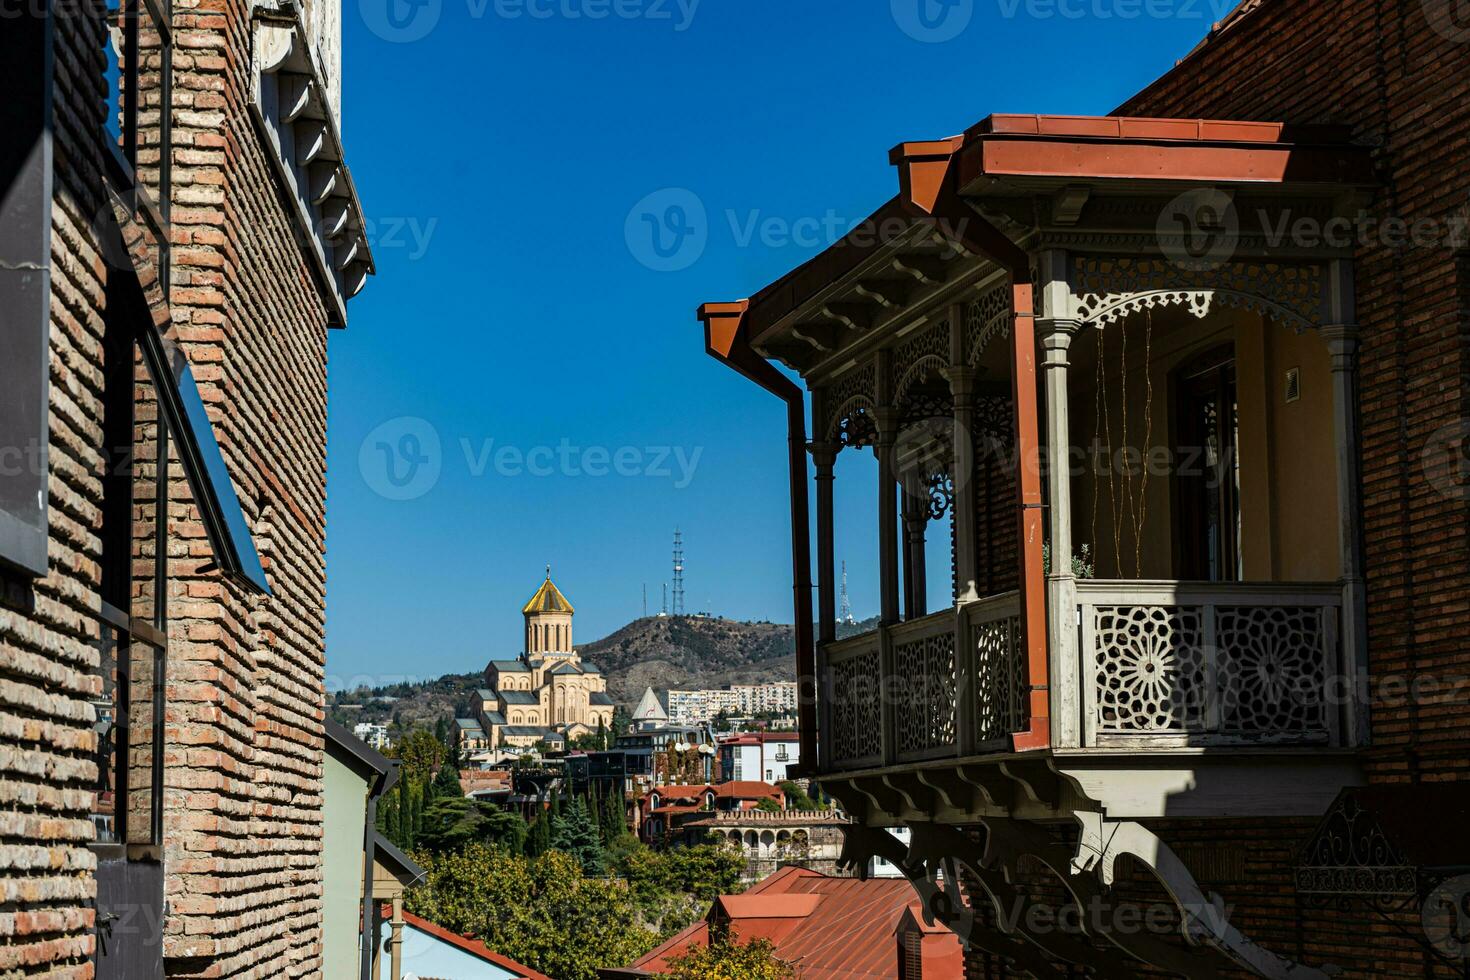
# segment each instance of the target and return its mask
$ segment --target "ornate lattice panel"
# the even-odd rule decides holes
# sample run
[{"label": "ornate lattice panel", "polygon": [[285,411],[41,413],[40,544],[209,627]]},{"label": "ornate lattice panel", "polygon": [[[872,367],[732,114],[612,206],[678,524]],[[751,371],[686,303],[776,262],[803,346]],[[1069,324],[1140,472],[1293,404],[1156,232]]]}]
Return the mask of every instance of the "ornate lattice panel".
[{"label": "ornate lattice panel", "polygon": [[871,445],[876,439],[876,422],[873,414],[876,404],[876,375],[872,365],[868,364],[850,371],[824,392],[827,415],[823,428],[827,438],[837,440],[846,446],[859,447]]},{"label": "ornate lattice panel", "polygon": [[876,755],[881,751],[881,669],[879,652],[876,648],[831,664],[832,691],[831,720],[831,758],[834,764],[850,763]]},{"label": "ornate lattice panel", "polygon": [[902,405],[910,389],[918,383],[938,372],[942,372],[950,367],[950,330],[948,321],[940,321],[922,329],[895,348],[892,365],[895,404]]},{"label": "ornate lattice panel", "polygon": [[1253,261],[1235,261],[1205,268],[1186,268],[1165,259],[1078,256],[1075,260],[1077,315],[1082,320],[1101,327],[1143,310],[1168,306],[1182,306],[1201,319],[1216,305],[1253,310],[1300,330],[1319,322],[1323,291],[1322,266]]},{"label": "ornate lattice panel", "polygon": [[976,366],[982,353],[996,337],[1009,337],[1011,314],[1011,303],[1010,288],[1007,282],[1003,282],[988,289],[968,305],[966,312],[965,335],[965,351],[967,362],[971,367]]},{"label": "ornate lattice panel", "polygon": [[1207,694],[1207,683],[1201,610],[1194,607],[1148,606],[1104,606],[1094,609],[1097,723],[1099,733],[1181,733],[1202,730],[1205,720],[1202,705]]},{"label": "ornate lattice panel", "polygon": [[906,642],[898,643],[894,646],[897,744],[900,755],[922,753],[941,748],[954,748],[956,744],[956,662],[953,630],[945,627],[941,632]]},{"label": "ornate lattice panel", "polygon": [[1001,741],[1022,727],[1025,678],[1019,643],[1019,618],[1011,616],[980,623],[974,628],[976,688],[976,739],[979,746]]},{"label": "ornate lattice panel", "polygon": [[[1339,657],[1335,629],[1340,602],[1328,589],[1244,597],[1239,589],[1203,587],[1164,598],[1157,589],[1080,583],[1085,663],[1091,665],[1089,726],[1095,737],[1155,736],[1187,740],[1188,744],[1282,741],[1330,743],[1335,735],[1334,713],[1328,698],[1328,680]],[[1129,592],[1141,592],[1138,602],[1124,603]]]},{"label": "ornate lattice panel", "polygon": [[1323,627],[1324,611],[1319,607],[1291,607],[1233,606],[1216,608],[1216,636],[1219,652],[1220,697],[1223,732],[1234,734],[1309,735],[1328,731],[1324,697],[1326,678]]}]

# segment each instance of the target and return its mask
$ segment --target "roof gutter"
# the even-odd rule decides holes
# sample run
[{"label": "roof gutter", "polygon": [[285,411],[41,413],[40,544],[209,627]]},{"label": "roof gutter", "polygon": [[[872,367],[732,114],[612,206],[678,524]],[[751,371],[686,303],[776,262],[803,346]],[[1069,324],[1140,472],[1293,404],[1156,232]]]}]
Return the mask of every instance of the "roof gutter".
[{"label": "roof gutter", "polygon": [[1018,530],[1020,537],[1018,581],[1028,692],[1027,728],[1011,734],[1012,750],[1022,752],[1050,747],[1049,651],[1047,641],[1043,561],[1043,530],[1034,315],[1034,285],[1026,251],[963,201],[959,191],[959,155],[967,142],[964,136],[945,140],[905,143],[891,151],[890,160],[899,170],[902,201],[914,216],[934,222],[935,230],[962,248],[990,259],[1006,270],[1011,283],[1013,396],[1017,442]]},{"label": "roof gutter", "polygon": [[751,347],[745,318],[750,306],[748,299],[731,303],[708,303],[701,306],[697,314],[704,326],[707,353],[785,402],[787,414],[789,464],[794,625],[798,681],[798,726],[802,766],[814,768],[817,757],[816,682],[812,593],[805,398],[801,389]]}]

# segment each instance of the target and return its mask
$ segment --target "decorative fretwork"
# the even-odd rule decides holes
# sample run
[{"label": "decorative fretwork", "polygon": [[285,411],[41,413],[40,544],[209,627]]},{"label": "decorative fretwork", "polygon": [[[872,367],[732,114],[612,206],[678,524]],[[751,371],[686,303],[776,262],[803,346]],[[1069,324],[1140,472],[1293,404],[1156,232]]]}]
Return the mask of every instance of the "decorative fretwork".
[{"label": "decorative fretwork", "polygon": [[1087,687],[1089,737],[1100,739],[1146,736],[1184,738],[1193,743],[1285,740],[1319,744],[1332,742],[1338,727],[1328,699],[1328,681],[1341,667],[1335,627],[1341,595],[1332,585],[1262,588],[1254,592],[1235,585],[1160,586],[1144,583],[1078,582]]},{"label": "decorative fretwork", "polygon": [[828,410],[826,422],[823,428],[828,439],[836,441],[844,446],[858,448],[875,444],[877,435],[877,427],[874,413],[876,406],[876,380],[873,366],[868,364],[848,372],[825,392]]},{"label": "decorative fretwork", "polygon": [[1254,311],[1300,331],[1318,324],[1323,294],[1323,267],[1311,264],[1296,265],[1259,261],[1234,261],[1207,268],[1186,268],[1164,259],[1077,256],[1075,261],[1077,317],[1100,328],[1142,310],[1181,305],[1197,318],[1203,318],[1217,305]]},{"label": "decorative fretwork", "polygon": [[1011,299],[1009,283],[1004,280],[983,293],[967,305],[965,335],[965,351],[968,366],[975,367],[987,346],[997,337],[1009,337],[1011,318]]},{"label": "decorative fretwork", "polygon": [[947,469],[930,475],[927,481],[928,503],[927,516],[930,521],[940,521],[952,510],[954,497],[954,483],[952,473]]},{"label": "decorative fretwork", "polygon": [[1095,608],[1095,629],[1098,670],[1095,678],[1099,733],[1180,733],[1199,729],[1203,720],[1198,701],[1206,689],[1201,616],[1199,609],[1157,606],[1099,607]]},{"label": "decorative fretwork", "polygon": [[857,761],[877,754],[881,728],[881,669],[879,652],[876,647],[831,664],[832,692],[831,721],[831,757],[834,764]]},{"label": "decorative fretwork", "polygon": [[1389,839],[1375,815],[1363,807],[1354,794],[1343,795],[1329,812],[1301,857],[1296,876],[1298,892],[1308,895],[1360,898],[1386,904],[1415,897],[1420,887],[1418,873],[1395,843]]},{"label": "decorative fretwork", "polygon": [[940,432],[946,431],[953,425],[953,400],[946,388],[942,390],[932,386],[922,389],[912,389],[899,405],[899,425],[908,426],[920,423],[935,422],[940,423]]},{"label": "decorative fretwork", "polygon": [[900,755],[955,747],[956,727],[955,684],[956,664],[952,618],[937,632],[906,642],[896,643],[894,649],[898,695],[895,706],[898,750]]},{"label": "decorative fretwork", "polygon": [[1251,606],[1218,608],[1216,629],[1221,687],[1222,730],[1232,733],[1312,734],[1327,732],[1323,695],[1327,670],[1323,655],[1323,612],[1320,608]]},{"label": "decorative fretwork", "polygon": [[895,349],[892,364],[893,375],[895,379],[894,392],[894,403],[901,406],[914,386],[937,374],[943,374],[950,366],[950,330],[948,321],[941,321],[920,330]]},{"label": "decorative fretwork", "polygon": [[1019,645],[1019,617],[1006,616],[978,624],[974,629],[976,689],[976,739],[979,746],[999,742],[1023,727],[1023,708],[1025,684],[1025,668]]}]

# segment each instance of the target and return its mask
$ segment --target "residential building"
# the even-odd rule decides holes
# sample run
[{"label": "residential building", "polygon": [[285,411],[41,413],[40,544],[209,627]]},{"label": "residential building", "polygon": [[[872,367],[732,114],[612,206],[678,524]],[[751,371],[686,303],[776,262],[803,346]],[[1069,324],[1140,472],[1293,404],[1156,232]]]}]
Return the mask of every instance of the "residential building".
[{"label": "residential building", "polygon": [[456,980],[552,980],[545,975],[493,951],[482,942],[458,935],[412,913],[404,912],[400,953],[402,972],[395,972],[385,959],[379,980],[429,980],[433,978],[452,978]]},{"label": "residential building", "polygon": [[8,11],[0,37],[0,312],[0,443],[8,457],[0,472],[0,756],[10,760],[0,774],[1,853],[10,908],[0,972],[58,976],[316,976],[324,969],[323,853],[327,328],[345,326],[348,302],[374,270],[365,222],[340,139],[341,45],[337,7],[314,0],[178,8],[164,0],[139,4],[26,4]]},{"label": "residential building", "polygon": [[648,843],[671,843],[683,838],[682,829],[686,823],[701,814],[755,811],[763,802],[778,808],[785,808],[785,793],[778,787],[759,782],[730,782],[714,785],[657,785],[648,790],[635,804],[635,824],[642,839]]},{"label": "residential building", "polygon": [[625,980],[662,975],[674,959],[719,938],[744,943],[759,939],[772,943],[776,957],[799,966],[803,980],[851,980],[854,976],[902,980],[959,980],[964,974],[964,954],[956,937],[939,926],[925,926],[921,906],[906,883],[900,880],[835,878],[797,867],[787,867],[740,895],[719,897],[704,920],[692,925],[626,968],[599,970],[602,980]]},{"label": "residential building", "polygon": [[[1470,671],[1464,406],[1470,401],[1465,203],[1470,187],[1470,46],[1446,5],[1394,0],[1248,0],[1223,19],[1191,54],[1108,117],[989,114],[959,136],[899,144],[895,196],[841,243],[744,300],[702,307],[707,351],[787,403],[789,446],[807,447],[815,470],[817,616],[796,605],[803,756],[825,790],[853,814],[848,859],[886,858],[905,869],[930,913],[968,940],[968,976],[1329,976],[1452,976],[1461,971],[1470,841],[1446,827],[1470,815],[1470,710],[1442,682]],[[838,640],[833,480],[871,452],[882,617],[876,630]],[[793,568],[809,569],[806,453],[792,455]],[[1055,909],[1058,900],[1109,910],[1085,928],[1032,924],[1028,909]],[[953,553],[945,600],[930,609],[926,548]],[[1166,929],[1131,928],[1141,910],[1168,914]],[[909,827],[907,848],[884,828]]]},{"label": "residential building", "polygon": [[709,729],[699,726],[657,725],[650,721],[636,727],[633,731],[618,735],[613,749],[622,754],[625,774],[640,786],[646,787],[660,782],[681,781],[687,783],[707,783],[714,779],[715,746]]},{"label": "residential building", "polygon": [[699,814],[679,824],[683,843],[690,846],[705,843],[713,835],[740,849],[747,863],[741,877],[749,883],[763,880],[784,866],[796,866],[834,876],[842,874],[841,859],[845,837],[844,830],[851,820],[833,810],[813,811],[738,809]]},{"label": "residential building", "polygon": [[752,685],[735,685],[730,689],[739,708],[731,713],[749,717],[763,715],[795,715],[799,690],[795,681]]},{"label": "residential building", "polygon": [[358,723],[353,728],[353,735],[367,744],[376,751],[381,751],[391,746],[391,739],[386,725],[371,723]]},{"label": "residential building", "polygon": [[[477,717],[460,721],[460,739],[473,743],[483,737],[490,749],[508,748],[526,750],[542,744],[556,750],[564,749],[569,739],[593,732],[611,730],[614,705],[606,690],[606,680],[598,666],[583,662],[573,645],[572,622],[575,610],[552,581],[548,567],[546,579],[522,610],[525,621],[525,652],[516,660],[491,662],[484,671],[487,687],[478,691]],[[465,720],[477,722],[477,726],[464,725]]]},{"label": "residential building", "polygon": [[737,685],[724,689],[682,690],[672,689],[666,692],[668,718],[676,723],[689,724],[710,721],[722,715],[733,717],[751,717],[761,715],[794,715],[797,701],[797,687],[794,681],[755,685]]},{"label": "residential building", "polygon": [[722,739],[717,744],[719,772],[723,778],[734,780],[762,780],[769,783],[780,783],[790,778],[788,771],[800,762],[800,737],[794,732],[739,733]]}]

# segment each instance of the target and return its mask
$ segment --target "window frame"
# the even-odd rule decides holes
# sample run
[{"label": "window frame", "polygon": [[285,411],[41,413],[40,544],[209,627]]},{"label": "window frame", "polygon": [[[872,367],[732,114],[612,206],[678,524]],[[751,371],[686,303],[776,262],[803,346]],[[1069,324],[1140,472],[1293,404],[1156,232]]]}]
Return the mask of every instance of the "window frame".
[{"label": "window frame", "polygon": [[6,24],[0,35],[0,89],[8,94],[0,103],[0,122],[8,138],[0,143],[0,181],[8,190],[0,199],[0,310],[5,311],[6,357],[0,360],[0,444],[20,451],[17,473],[0,467],[0,480],[17,482],[0,507],[0,567],[26,577],[42,577],[48,572],[49,509],[47,480],[49,469],[49,397],[50,259],[54,170],[53,124],[54,18],[50,3],[43,0]]}]

